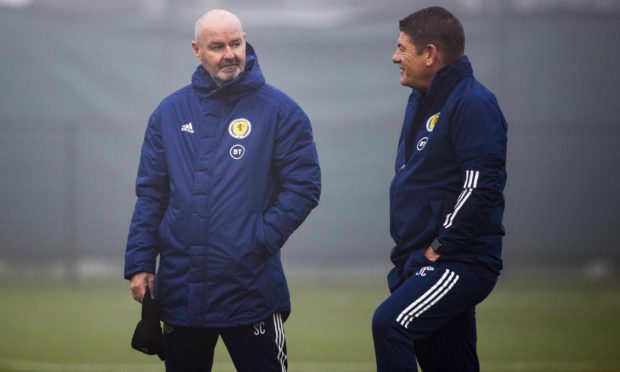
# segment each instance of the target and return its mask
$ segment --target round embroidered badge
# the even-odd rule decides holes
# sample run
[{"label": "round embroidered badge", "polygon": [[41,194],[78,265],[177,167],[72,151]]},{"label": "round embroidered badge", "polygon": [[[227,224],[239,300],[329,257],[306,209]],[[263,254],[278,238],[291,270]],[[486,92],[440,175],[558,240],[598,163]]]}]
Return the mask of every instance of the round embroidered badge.
[{"label": "round embroidered badge", "polygon": [[251,130],[251,125],[250,121],[244,118],[239,118],[232,121],[229,125],[229,133],[233,138],[240,139],[244,139],[250,134]]}]

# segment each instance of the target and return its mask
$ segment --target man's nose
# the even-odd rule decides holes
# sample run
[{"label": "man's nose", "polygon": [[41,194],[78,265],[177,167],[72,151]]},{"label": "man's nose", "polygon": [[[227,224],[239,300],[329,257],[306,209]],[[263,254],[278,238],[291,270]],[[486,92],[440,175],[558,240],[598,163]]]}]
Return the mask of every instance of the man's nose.
[{"label": "man's nose", "polygon": [[232,50],[233,49],[228,46],[226,46],[223,57],[226,59],[234,59],[235,57],[235,56]]},{"label": "man's nose", "polygon": [[398,52],[395,52],[392,57],[392,62],[395,63],[395,64],[400,63],[400,56]]}]

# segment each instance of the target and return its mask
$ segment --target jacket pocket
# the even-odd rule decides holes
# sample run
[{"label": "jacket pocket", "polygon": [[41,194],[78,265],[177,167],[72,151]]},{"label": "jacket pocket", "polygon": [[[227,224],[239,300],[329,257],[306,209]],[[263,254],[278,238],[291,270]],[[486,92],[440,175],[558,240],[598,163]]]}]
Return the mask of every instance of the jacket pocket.
[{"label": "jacket pocket", "polygon": [[262,256],[266,256],[268,251],[265,240],[264,223],[261,216],[259,214],[256,220],[255,226],[254,241],[255,247],[258,254]]},{"label": "jacket pocket", "polygon": [[255,237],[255,242],[257,249],[258,253],[264,256],[270,256],[276,254],[278,250],[277,246],[272,242],[270,231],[264,222],[262,215],[259,215],[256,220]]},{"label": "jacket pocket", "polygon": [[406,280],[413,275],[419,268],[426,266],[432,266],[436,263],[427,259],[424,255],[425,249],[420,249],[411,253],[408,258],[405,264],[404,269],[404,276]]}]

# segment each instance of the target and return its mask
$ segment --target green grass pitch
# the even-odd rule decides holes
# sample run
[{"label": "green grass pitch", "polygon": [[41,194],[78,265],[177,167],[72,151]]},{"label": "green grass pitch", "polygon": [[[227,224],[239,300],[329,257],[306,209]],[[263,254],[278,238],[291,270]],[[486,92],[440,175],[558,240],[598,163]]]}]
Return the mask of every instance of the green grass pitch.
[{"label": "green grass pitch", "polygon": [[[594,282],[566,277],[527,277],[507,276],[501,278],[497,288],[478,309],[478,349],[483,371],[620,371],[620,282],[617,278]],[[134,327],[139,317],[139,305],[131,299],[126,281],[118,280],[88,281],[69,287],[57,282],[26,283],[0,281],[0,371],[164,371],[163,364],[155,357],[146,356],[132,350],[129,346]],[[297,278],[293,275],[290,284],[294,311],[285,325],[290,371],[362,372],[375,370],[370,326],[373,310],[388,295],[383,278],[375,275],[345,279],[325,278]],[[214,368],[216,372],[234,371],[222,342],[218,342]]]}]

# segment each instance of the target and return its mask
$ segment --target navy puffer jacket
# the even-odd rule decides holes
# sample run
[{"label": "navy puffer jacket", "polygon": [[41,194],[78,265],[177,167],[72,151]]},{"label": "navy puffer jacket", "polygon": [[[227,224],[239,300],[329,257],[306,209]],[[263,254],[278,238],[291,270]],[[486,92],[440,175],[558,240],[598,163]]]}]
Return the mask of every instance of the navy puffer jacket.
[{"label": "navy puffer jacket", "polygon": [[137,201],[131,223],[125,257],[125,279],[139,272],[155,272],[159,255],[156,279],[156,298],[162,309],[162,320],[176,325],[202,327],[223,327],[250,324],[280,310],[286,317],[290,311],[289,294],[280,258],[280,249],[291,234],[319,202],[321,176],[318,158],[309,119],[298,105],[283,93],[265,83],[253,49],[248,43],[246,69],[237,79],[226,83],[218,89],[204,68],[200,65],[192,76],[192,83],[164,99],[151,116],[144,139],[136,185]]}]

